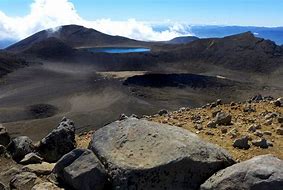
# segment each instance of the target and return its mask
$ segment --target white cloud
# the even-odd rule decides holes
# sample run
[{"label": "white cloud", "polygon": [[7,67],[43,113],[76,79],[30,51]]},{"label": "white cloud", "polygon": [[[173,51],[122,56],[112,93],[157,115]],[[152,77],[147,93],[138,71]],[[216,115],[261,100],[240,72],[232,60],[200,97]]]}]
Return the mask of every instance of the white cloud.
[{"label": "white cloud", "polygon": [[187,28],[180,24],[172,24],[172,26],[165,30],[161,31],[155,31],[150,23],[141,22],[134,19],[130,19],[125,21],[114,21],[110,19],[101,19],[92,21],[83,19],[77,12],[73,4],[67,0],[34,0],[30,7],[30,12],[28,15],[21,17],[10,17],[0,11],[0,40],[7,39],[15,39],[17,40],[22,39],[34,33],[44,29],[56,27],[61,25],[74,24],[82,25],[86,27],[93,28],[99,31],[112,35],[118,35],[140,40],[168,40],[178,36],[187,35],[191,35]]}]

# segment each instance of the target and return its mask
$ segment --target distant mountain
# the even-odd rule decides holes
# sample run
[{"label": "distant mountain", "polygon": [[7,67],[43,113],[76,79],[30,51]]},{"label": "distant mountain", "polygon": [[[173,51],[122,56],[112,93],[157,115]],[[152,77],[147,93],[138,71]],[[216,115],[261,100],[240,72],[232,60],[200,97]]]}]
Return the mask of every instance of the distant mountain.
[{"label": "distant mountain", "polygon": [[171,48],[170,55],[167,55],[168,59],[179,61],[184,61],[188,64],[183,64],[183,68],[191,64],[189,63],[206,63],[210,65],[215,65],[223,67],[228,69],[235,70],[240,70],[248,72],[261,72],[266,73],[275,69],[279,67],[283,66],[283,49],[281,46],[277,46],[274,42],[260,38],[255,37],[252,32],[247,32],[240,34],[234,35],[222,38],[216,38],[202,39],[194,41],[184,46],[175,47]]},{"label": "distant mountain", "polygon": [[165,43],[172,44],[186,44],[194,41],[199,39],[198,37],[192,36],[185,36],[181,37],[177,37]]},{"label": "distant mountain", "polygon": [[258,37],[271,40],[275,42],[279,45],[283,45],[283,27],[261,27],[241,26],[192,26],[190,31],[197,36],[201,38],[202,38],[223,37],[236,34],[243,33],[249,31],[250,31],[257,37]]},{"label": "distant mountain", "polygon": [[85,47],[106,46],[112,45],[122,46],[123,44],[132,45],[139,45],[145,42],[141,42],[127,38],[119,36],[113,36],[102,33],[97,31],[93,29],[89,29],[82,26],[74,25],[67,25],[59,28],[55,31],[51,29],[41,31],[19,42],[8,47],[7,50],[17,52],[21,52],[27,50],[35,44],[46,40],[49,38],[56,38],[67,45],[73,48]]},{"label": "distant mountain", "polygon": [[[137,41],[122,37],[106,35],[95,30],[75,25],[62,26],[58,31],[53,32],[46,30],[38,33],[7,48],[7,50],[15,52],[20,52],[45,59],[52,60],[57,60],[67,62],[80,62],[95,64],[99,70],[132,70],[171,71],[173,70],[196,73],[209,71],[211,69],[215,70],[226,69],[236,71],[250,72],[269,73],[278,68],[283,66],[283,48],[271,41],[256,37],[252,32],[247,32],[222,38],[213,38],[199,39],[195,37],[189,37],[173,39],[171,43],[152,43]],[[124,46],[147,46],[151,48],[151,52],[144,53],[113,55],[105,53],[93,53],[83,50],[77,50],[76,47],[113,46]],[[191,41],[190,43],[181,43]]]},{"label": "distant mountain", "polygon": [[[227,36],[233,35],[250,31],[256,36],[261,38],[268,39],[273,41],[278,45],[283,45],[283,27],[264,27],[242,26],[229,26],[207,25],[188,25],[184,24],[183,27],[182,31],[180,31],[181,35],[185,35],[189,33],[200,38],[221,38]],[[160,32],[168,30],[173,26],[169,24],[161,24],[163,25],[159,25],[153,26],[153,29]]]}]

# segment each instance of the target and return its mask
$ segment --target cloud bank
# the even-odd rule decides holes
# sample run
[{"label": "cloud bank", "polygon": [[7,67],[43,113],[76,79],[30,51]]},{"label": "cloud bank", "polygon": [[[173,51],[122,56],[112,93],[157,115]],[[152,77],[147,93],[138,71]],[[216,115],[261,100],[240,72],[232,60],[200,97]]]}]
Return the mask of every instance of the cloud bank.
[{"label": "cloud bank", "polygon": [[54,28],[61,25],[73,24],[82,25],[86,27],[95,29],[104,33],[112,35],[118,35],[140,40],[157,41],[168,40],[178,36],[191,35],[188,26],[176,23],[170,25],[168,29],[160,31],[155,30],[152,24],[131,19],[124,21],[114,21],[110,19],[86,20],[81,17],[76,10],[74,5],[68,0],[34,0],[30,7],[30,11],[28,15],[21,17],[10,17],[0,10],[0,40],[10,39],[19,40],[25,38],[34,33],[49,28]]}]

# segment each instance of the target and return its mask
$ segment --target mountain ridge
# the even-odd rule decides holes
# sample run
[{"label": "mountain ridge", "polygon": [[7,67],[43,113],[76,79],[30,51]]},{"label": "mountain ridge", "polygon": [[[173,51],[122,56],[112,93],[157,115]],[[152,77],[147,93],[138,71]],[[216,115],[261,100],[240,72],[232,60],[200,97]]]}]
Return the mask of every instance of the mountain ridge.
[{"label": "mountain ridge", "polygon": [[60,26],[57,30],[49,29],[41,31],[6,48],[6,50],[16,52],[21,52],[26,50],[35,44],[52,37],[56,38],[60,40],[73,48],[76,48],[88,46],[100,46],[112,44],[112,45],[117,44],[126,44],[124,43],[136,45],[145,42],[141,42],[124,37],[118,36],[113,36],[102,33],[96,30],[77,25],[65,25],[64,26]]}]

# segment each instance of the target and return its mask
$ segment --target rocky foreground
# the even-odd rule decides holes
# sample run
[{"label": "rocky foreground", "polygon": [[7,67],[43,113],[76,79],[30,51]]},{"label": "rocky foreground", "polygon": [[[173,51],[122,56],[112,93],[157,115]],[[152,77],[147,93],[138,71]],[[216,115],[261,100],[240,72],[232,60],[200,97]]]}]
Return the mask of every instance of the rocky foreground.
[{"label": "rocky foreground", "polygon": [[277,190],[283,190],[283,136],[282,99],[275,100],[271,97],[256,96],[251,100],[241,103],[222,104],[221,99],[198,109],[182,108],[178,111],[170,112],[162,110],[156,115],[139,119],[134,115],[129,118],[123,114],[119,121],[114,122],[96,131],[82,134],[75,135],[76,127],[73,121],[63,118],[59,125],[37,144],[27,137],[19,137],[12,139],[4,127],[0,127],[0,190],[13,189],[34,190],[81,189],[85,190],[96,189],[100,190],[113,189],[144,189],[229,190],[247,189],[260,190],[264,189]]}]

